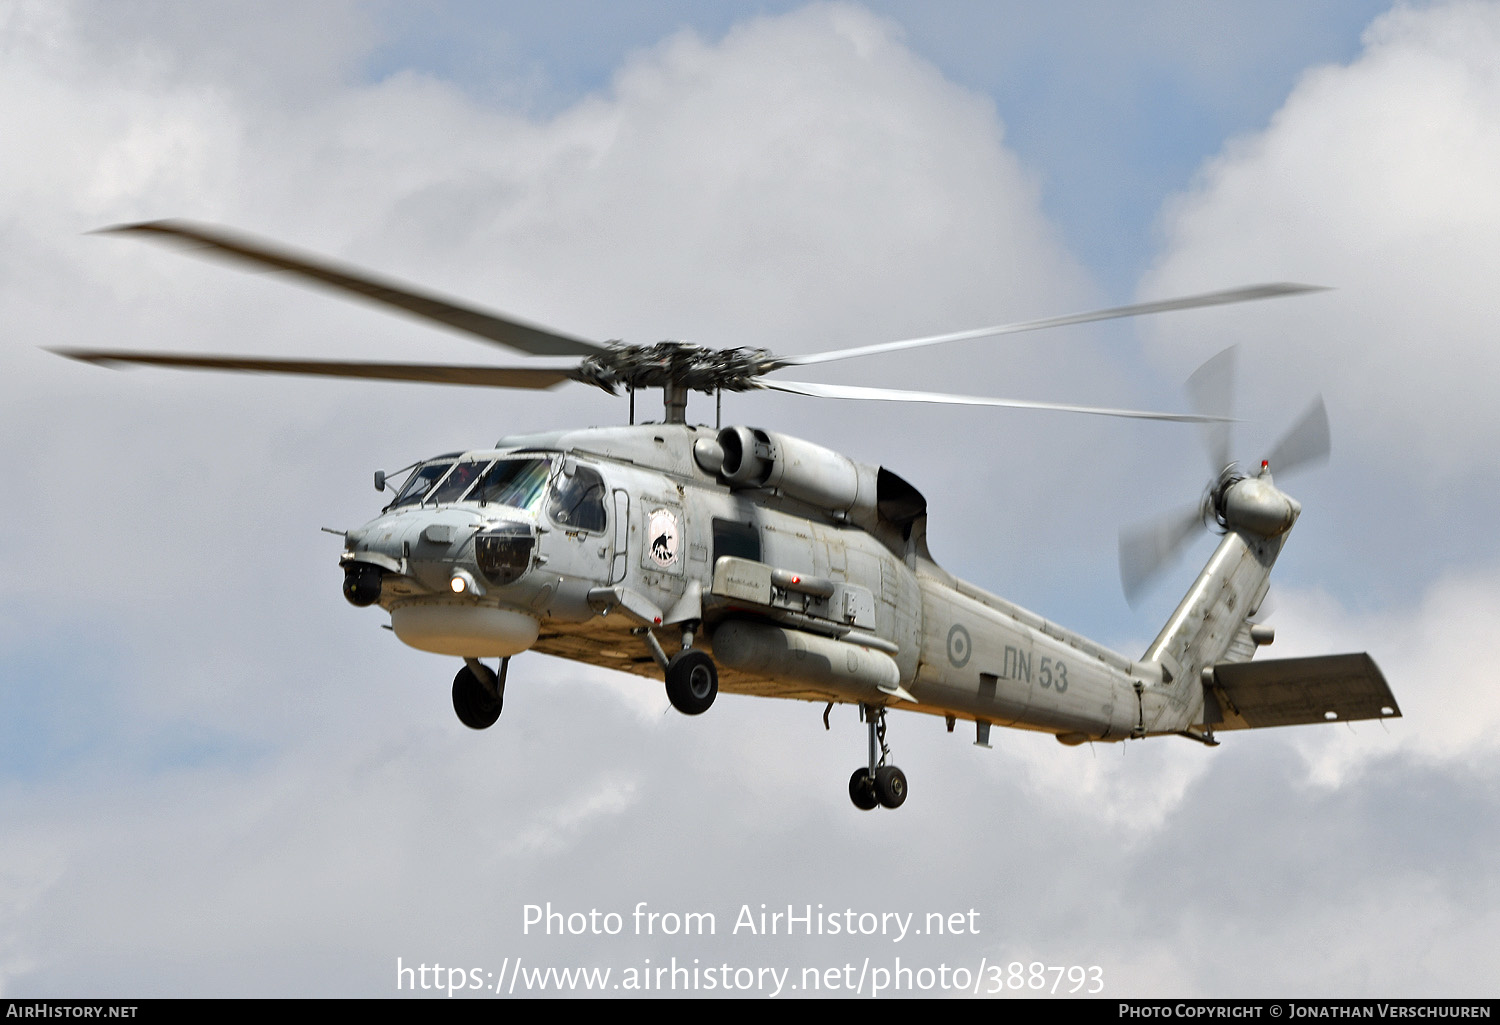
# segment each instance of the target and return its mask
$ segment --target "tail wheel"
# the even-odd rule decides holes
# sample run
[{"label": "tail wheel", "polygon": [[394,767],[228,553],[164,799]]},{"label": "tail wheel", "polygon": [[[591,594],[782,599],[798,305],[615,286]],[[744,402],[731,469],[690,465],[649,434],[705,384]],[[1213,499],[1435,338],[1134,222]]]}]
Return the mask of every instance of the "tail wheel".
[{"label": "tail wheel", "polygon": [[453,706],[458,717],[465,726],[477,730],[485,729],[493,725],[500,716],[503,705],[503,690],[495,690],[493,683],[488,684],[482,680],[466,665],[454,678],[452,693]]},{"label": "tail wheel", "polygon": [[671,704],[680,712],[687,715],[703,714],[713,704],[718,692],[717,671],[712,659],[707,653],[699,649],[686,649],[675,654],[668,662],[666,670],[666,690]]}]

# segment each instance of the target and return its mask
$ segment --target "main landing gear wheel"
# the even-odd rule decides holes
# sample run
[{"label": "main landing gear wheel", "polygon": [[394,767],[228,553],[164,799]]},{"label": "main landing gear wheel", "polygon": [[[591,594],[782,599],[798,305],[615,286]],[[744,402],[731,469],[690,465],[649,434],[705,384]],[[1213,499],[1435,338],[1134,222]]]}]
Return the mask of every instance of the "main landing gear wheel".
[{"label": "main landing gear wheel", "polygon": [[453,706],[460,721],[470,729],[481,730],[492,726],[500,716],[503,705],[504,675],[507,660],[502,661],[502,676],[497,680],[493,672],[475,660],[472,664],[466,664],[454,678],[452,693]]},{"label": "main landing gear wheel", "polygon": [[855,806],[861,810],[874,810],[880,803],[875,784],[866,768],[858,768],[852,775],[849,782],[849,795]]},{"label": "main landing gear wheel", "polygon": [[665,672],[667,694],[672,705],[680,712],[687,715],[703,714],[714,702],[718,690],[717,671],[712,659],[706,652],[698,649],[685,649],[673,655],[667,664]]},{"label": "main landing gear wheel", "polygon": [[907,794],[907,783],[905,775],[897,766],[883,766],[876,770],[874,781],[874,791],[881,805],[890,809],[895,809],[905,802]]},{"label": "main landing gear wheel", "polygon": [[880,805],[891,810],[900,807],[908,797],[907,779],[900,768],[887,764],[890,752],[885,740],[885,708],[881,706],[861,705],[861,713],[867,724],[869,736],[869,766],[857,769],[850,778],[849,792],[852,803],[861,810],[871,810]]}]

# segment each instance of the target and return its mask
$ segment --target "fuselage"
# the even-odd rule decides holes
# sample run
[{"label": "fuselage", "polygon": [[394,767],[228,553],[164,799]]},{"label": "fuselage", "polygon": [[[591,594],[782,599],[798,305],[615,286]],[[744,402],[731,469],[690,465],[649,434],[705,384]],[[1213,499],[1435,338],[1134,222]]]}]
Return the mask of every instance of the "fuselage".
[{"label": "fuselage", "polygon": [[535,651],[644,675],[660,675],[643,629],[673,646],[684,631],[712,649],[724,692],[904,708],[948,717],[1052,732],[1067,742],[1124,738],[1140,727],[1140,689],[1161,683],[1160,669],[1136,663],[948,574],[927,555],[925,499],[900,477],[799,440],[750,429],[654,424],[503,438],[491,449],[453,453],[418,464],[393,502],[375,520],[346,534],[346,594],[387,610],[398,638],[423,650],[473,659]]}]

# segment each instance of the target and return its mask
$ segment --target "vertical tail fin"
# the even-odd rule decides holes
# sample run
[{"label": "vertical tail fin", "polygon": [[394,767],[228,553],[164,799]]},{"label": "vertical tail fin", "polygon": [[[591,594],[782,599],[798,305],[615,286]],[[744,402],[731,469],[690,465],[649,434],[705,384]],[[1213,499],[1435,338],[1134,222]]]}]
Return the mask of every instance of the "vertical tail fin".
[{"label": "vertical tail fin", "polygon": [[1259,634],[1248,621],[1259,609],[1269,587],[1270,573],[1301,510],[1300,504],[1275,486],[1266,461],[1256,477],[1243,477],[1233,472],[1224,473],[1206,501],[1225,533],[1216,550],[1142,659],[1162,666],[1162,686],[1142,693],[1142,730],[1148,733],[1179,732],[1204,723],[1204,674],[1220,664],[1250,661],[1259,642],[1269,640],[1269,634]]}]

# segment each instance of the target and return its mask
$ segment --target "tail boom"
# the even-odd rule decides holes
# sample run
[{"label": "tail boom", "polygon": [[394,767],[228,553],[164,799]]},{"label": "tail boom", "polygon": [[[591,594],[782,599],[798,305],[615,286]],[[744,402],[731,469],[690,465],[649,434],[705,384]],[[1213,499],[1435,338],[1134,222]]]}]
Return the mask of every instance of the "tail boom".
[{"label": "tail boom", "polygon": [[1246,620],[1257,612],[1269,587],[1270,572],[1284,544],[1286,533],[1264,538],[1244,529],[1228,531],[1204,568],[1141,661],[1161,665],[1161,682],[1142,689],[1140,732],[1144,735],[1181,732],[1203,723],[1204,689],[1201,682],[1203,671],[1225,660],[1246,625]]}]

